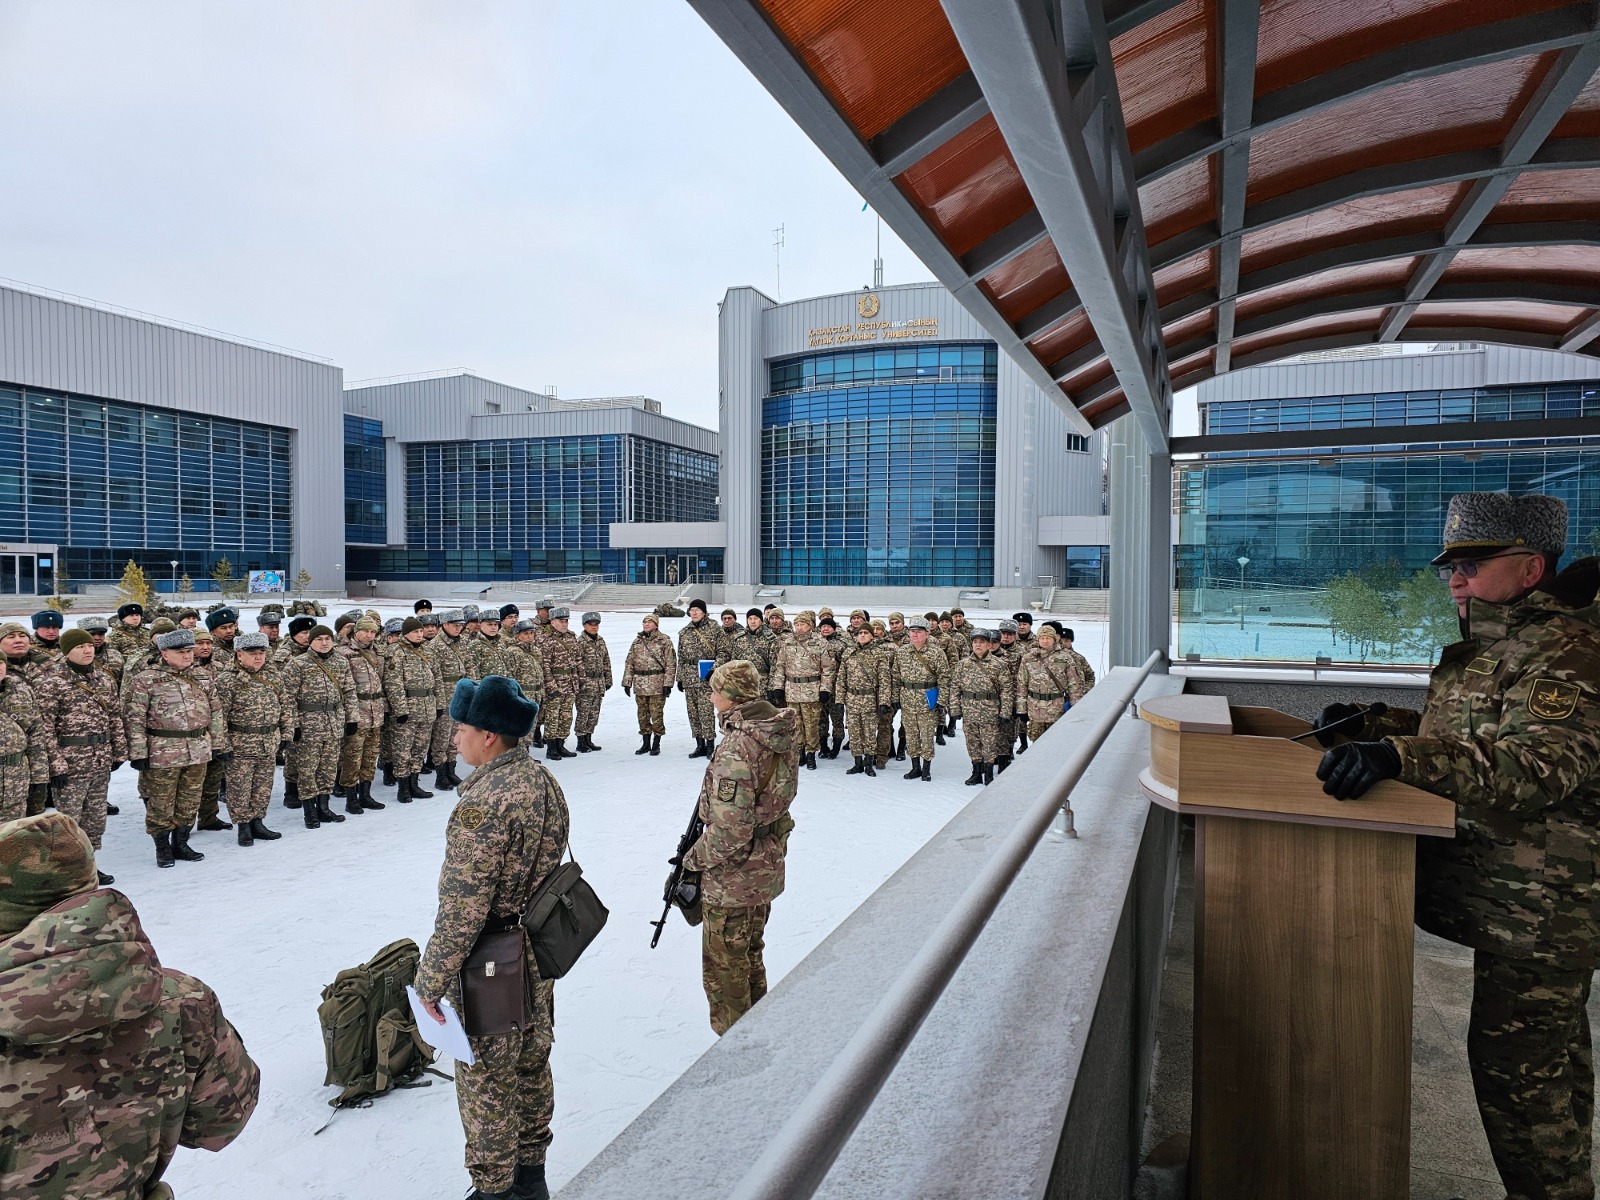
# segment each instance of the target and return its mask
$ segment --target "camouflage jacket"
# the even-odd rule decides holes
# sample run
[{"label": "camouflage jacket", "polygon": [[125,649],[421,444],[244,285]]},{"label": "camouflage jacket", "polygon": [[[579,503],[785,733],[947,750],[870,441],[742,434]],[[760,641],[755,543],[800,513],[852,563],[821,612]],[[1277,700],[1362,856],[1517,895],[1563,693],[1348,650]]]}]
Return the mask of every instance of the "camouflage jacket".
[{"label": "camouflage jacket", "polygon": [[660,696],[667,687],[676,686],[677,663],[672,640],[658,629],[648,634],[641,632],[635,638],[627,654],[622,684],[625,689],[632,689],[637,696]]},{"label": "camouflage jacket", "polygon": [[1065,651],[1072,657],[1078,668],[1079,674],[1084,685],[1085,691],[1092,689],[1096,682],[1096,676],[1088,660],[1080,653],[1068,646]]},{"label": "camouflage jacket", "polygon": [[520,916],[540,882],[561,862],[568,842],[569,814],[563,792],[552,774],[518,745],[478,768],[464,781],[447,826],[445,856],[439,879],[439,904],[433,931],[419,964],[414,986],[422,998],[433,1001],[448,993],[459,1009],[457,975],[489,918]]},{"label": "camouflage jacket", "polygon": [[938,704],[945,704],[950,684],[949,663],[943,652],[930,640],[921,650],[917,650],[908,638],[890,653],[892,680],[899,704],[908,711],[926,710],[931,707],[926,701],[926,689],[938,687],[939,691]]},{"label": "camouflage jacket", "polygon": [[53,749],[52,776],[108,770],[129,757],[118,687],[112,673],[94,661],[85,671],[62,658],[53,670],[42,676],[36,694],[43,723],[50,732]]},{"label": "camouflage jacket", "polygon": [[500,675],[515,680],[520,686],[527,697],[542,704],[545,693],[545,678],[542,655],[538,647],[531,642],[524,644],[513,638],[504,640],[499,648],[486,664],[486,674]]},{"label": "camouflage jacket", "polygon": [[852,711],[864,705],[874,711],[879,706],[893,703],[891,672],[887,656],[874,643],[864,647],[857,644],[846,647],[839,664],[836,699]]},{"label": "camouflage jacket", "polygon": [[10,719],[22,733],[26,741],[25,747],[18,747],[8,730],[7,745],[3,752],[7,758],[21,750],[25,757],[23,762],[4,768],[10,795],[9,781],[19,780],[25,785],[47,783],[51,774],[51,764],[57,753],[49,723],[43,719],[35,692],[26,682],[9,674],[0,684],[0,714]]},{"label": "camouflage jacket", "polygon": [[220,638],[214,638],[212,664],[218,671],[233,665],[237,657],[231,640],[225,641]]},{"label": "camouflage jacket", "polygon": [[[851,647],[853,641],[848,641],[841,635],[836,633],[831,637],[819,634],[817,636],[830,657],[833,675],[837,680],[838,668],[845,651]],[[835,702],[842,702],[836,695]]]},{"label": "camouflage jacket", "polygon": [[6,1098],[0,1171],[0,1196],[46,1200],[135,1200],[148,1194],[180,1146],[218,1151],[238,1137],[255,1108],[259,1092],[259,1072],[209,987],[189,976],[161,966],[128,900],[115,890],[101,889],[74,897],[42,913],[0,945],[0,1094]]},{"label": "camouflage jacket", "polygon": [[1471,600],[1466,638],[1443,650],[1422,712],[1389,710],[1366,735],[1387,738],[1401,754],[1401,781],[1445,797],[1457,804],[1455,839],[1417,838],[1417,924],[1467,947],[1568,969],[1600,967],[1600,664],[1600,632],[1595,605],[1596,559],[1569,567],[1546,589],[1504,606]]},{"label": "camouflage jacket", "polygon": [[575,698],[578,693],[583,670],[579,645],[576,636],[569,630],[564,634],[551,629],[546,635],[542,650],[545,672],[546,696],[557,698]]},{"label": "camouflage jacket", "polygon": [[281,675],[284,698],[291,709],[291,722],[304,738],[343,739],[345,723],[356,720],[358,702],[353,679],[348,662],[334,650],[323,656],[310,650],[293,658]]},{"label": "camouflage jacket", "polygon": [[953,664],[969,656],[971,652],[970,638],[962,631],[955,629],[944,635],[947,654]]},{"label": "camouflage jacket", "polygon": [[794,823],[789,811],[795,797],[800,746],[798,713],[790,708],[776,709],[764,700],[754,700],[729,710],[718,719],[724,733],[706,768],[697,803],[704,830],[685,860],[688,869],[702,872],[703,903],[723,907],[749,907],[770,902],[784,891],[786,844]]},{"label": "camouflage jacket", "polygon": [[774,645],[773,641],[765,636],[764,631],[752,633],[747,627],[737,630],[729,639],[729,661],[741,660],[748,661],[756,666],[763,691],[767,690],[767,683],[770,675]]},{"label": "camouflage jacket", "polygon": [[273,758],[281,742],[293,739],[295,709],[285,698],[281,678],[264,665],[260,671],[251,671],[236,661],[233,666],[218,673],[216,685],[218,699],[223,711],[223,732],[221,748],[242,757]]},{"label": "camouflage jacket", "polygon": [[823,640],[812,632],[803,639],[796,635],[780,642],[768,682],[769,690],[782,692],[786,703],[817,703],[822,692],[833,693],[835,680],[835,662]]},{"label": "camouflage jacket", "polygon": [[388,711],[394,718],[405,713],[411,721],[432,723],[439,709],[438,689],[431,661],[422,646],[403,641],[393,647],[385,665],[383,685]]},{"label": "camouflage jacket", "polygon": [[108,670],[120,687],[125,661],[123,654],[106,644],[97,648],[95,656],[96,663]]},{"label": "camouflage jacket", "polygon": [[479,680],[490,674],[495,673],[490,666],[491,661],[502,652],[508,640],[499,634],[488,636],[479,634],[470,645],[471,673],[472,678]]},{"label": "camouflage jacket", "polygon": [[436,706],[447,711],[457,682],[461,679],[471,677],[471,663],[468,657],[471,645],[462,638],[453,638],[441,631],[431,642],[425,643],[425,653],[433,670],[436,686]]},{"label": "camouflage jacket", "polygon": [[356,698],[356,715],[352,718],[363,728],[378,728],[385,722],[386,710],[382,679],[382,661],[374,646],[362,651],[352,644],[338,649],[338,654],[344,658],[350,670]]},{"label": "camouflage jacket", "polygon": [[180,671],[162,660],[138,673],[124,697],[124,711],[130,760],[148,760],[149,766],[156,769],[179,767],[208,762],[223,736],[221,708],[210,680],[187,669]]},{"label": "camouflage jacket", "polygon": [[280,673],[294,660],[308,651],[308,646],[303,646],[291,637],[283,637],[271,652],[267,665],[273,670]]},{"label": "camouflage jacket", "polygon": [[951,714],[971,722],[994,723],[1014,713],[1015,703],[1012,675],[1008,663],[990,653],[981,658],[970,656],[959,660],[952,671],[950,706]]},{"label": "camouflage jacket", "polygon": [[137,627],[130,627],[117,620],[113,620],[106,636],[106,645],[126,658],[139,651],[146,649],[151,641],[148,631],[143,625]]},{"label": "camouflage jacket", "polygon": [[581,690],[590,693],[602,693],[610,688],[614,681],[612,665],[607,645],[603,637],[585,632],[578,637],[582,674]]},{"label": "camouflage jacket", "polygon": [[1018,715],[1026,715],[1028,721],[1049,724],[1062,716],[1069,704],[1064,702],[1076,703],[1088,690],[1070,653],[1063,648],[1059,648],[1047,655],[1036,646],[1023,654],[1017,669],[1015,709]]},{"label": "camouflage jacket", "polygon": [[704,619],[698,623],[690,622],[680,630],[677,641],[678,685],[681,690],[688,691],[695,688],[706,689],[709,681],[701,679],[699,663],[701,659],[710,660],[719,666],[728,661],[732,656],[729,640],[719,624]]},{"label": "camouflage jacket", "polygon": [[60,658],[59,654],[31,647],[28,651],[20,657],[8,659],[8,676],[13,676],[30,685],[34,684],[41,674],[49,670]]}]

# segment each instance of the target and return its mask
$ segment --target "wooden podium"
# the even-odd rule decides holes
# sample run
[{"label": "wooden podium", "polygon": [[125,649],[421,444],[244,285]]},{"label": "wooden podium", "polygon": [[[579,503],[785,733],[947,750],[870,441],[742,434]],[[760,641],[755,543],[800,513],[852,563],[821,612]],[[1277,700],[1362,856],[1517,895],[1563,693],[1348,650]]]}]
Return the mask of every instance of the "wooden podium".
[{"label": "wooden podium", "polygon": [[1314,773],[1324,749],[1313,740],[1287,741],[1312,726],[1272,709],[1229,706],[1225,697],[1182,694],[1151,699],[1140,708],[1151,729],[1151,764],[1140,781],[1154,803],[1196,817],[1194,1059],[1190,1194],[1193,1200],[1395,1200],[1409,1195],[1414,836],[1454,836],[1455,805],[1443,798],[1388,780],[1358,800],[1341,802],[1324,795]]}]

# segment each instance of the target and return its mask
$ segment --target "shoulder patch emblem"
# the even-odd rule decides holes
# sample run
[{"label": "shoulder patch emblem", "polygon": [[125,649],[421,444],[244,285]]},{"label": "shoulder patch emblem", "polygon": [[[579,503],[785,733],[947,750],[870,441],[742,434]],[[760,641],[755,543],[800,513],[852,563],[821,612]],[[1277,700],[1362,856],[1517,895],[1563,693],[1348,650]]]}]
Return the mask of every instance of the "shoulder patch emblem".
[{"label": "shoulder patch emblem", "polygon": [[718,789],[718,799],[724,801],[731,801],[736,797],[738,784],[736,780],[730,779],[719,780]]},{"label": "shoulder patch emblem", "polygon": [[1480,656],[1471,660],[1464,670],[1468,673],[1488,675],[1492,674],[1501,660]]},{"label": "shoulder patch emblem", "polygon": [[478,829],[485,822],[487,814],[483,808],[475,806],[464,806],[457,811],[457,817],[462,828],[470,832]]},{"label": "shoulder patch emblem", "polygon": [[1580,693],[1577,684],[1540,677],[1535,681],[1528,699],[1528,710],[1534,716],[1544,720],[1562,720],[1572,715],[1576,708]]}]

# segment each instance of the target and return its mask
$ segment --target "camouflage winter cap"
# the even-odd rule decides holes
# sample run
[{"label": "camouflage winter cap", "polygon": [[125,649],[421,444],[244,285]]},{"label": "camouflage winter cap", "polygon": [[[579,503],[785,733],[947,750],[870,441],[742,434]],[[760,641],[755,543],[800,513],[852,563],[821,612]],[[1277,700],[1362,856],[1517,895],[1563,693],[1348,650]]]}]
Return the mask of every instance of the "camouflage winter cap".
[{"label": "camouflage winter cap", "polygon": [[769,619],[775,616],[781,620],[784,619],[784,613],[782,609],[776,606],[773,606],[764,612],[765,619]]},{"label": "camouflage winter cap", "polygon": [[1432,560],[1436,566],[1455,556],[1469,557],[1480,551],[1524,547],[1557,556],[1565,549],[1569,514],[1566,504],[1558,498],[1540,494],[1515,497],[1503,492],[1479,492],[1453,495],[1449,501],[1444,528],[1442,553]]},{"label": "camouflage winter cap", "polygon": [[897,612],[891,612],[887,618],[891,623],[897,621],[904,623],[905,619],[903,613]]},{"label": "camouflage winter cap", "polygon": [[819,618],[834,616],[833,610],[829,607],[824,606],[819,608],[817,611]]},{"label": "camouflage winter cap", "polygon": [[886,632],[887,627],[882,619],[873,619],[869,626],[877,633],[882,633]]},{"label": "camouflage winter cap", "polygon": [[816,624],[816,614],[810,610],[803,610],[797,614],[793,619],[796,623],[802,622],[814,627]]},{"label": "camouflage winter cap", "polygon": [[850,618],[854,619],[858,618],[864,621],[869,620],[869,615],[867,611],[863,609],[857,608],[850,611]]},{"label": "camouflage winter cap", "polygon": [[566,620],[570,619],[570,610],[563,606],[555,608],[551,611],[551,620]]},{"label": "camouflage winter cap", "polygon": [[8,621],[0,625],[0,639],[17,634],[21,634],[25,636],[29,636],[29,631],[26,627],[19,623],[14,621]]},{"label": "camouflage winter cap", "polygon": [[194,648],[196,637],[194,630],[176,628],[170,631],[160,634],[153,639],[158,650],[167,651],[177,651]]},{"label": "camouflage winter cap", "polygon": [[150,633],[153,639],[163,634],[171,632],[177,628],[176,623],[168,617],[160,617],[155,620],[150,627]]},{"label": "camouflage winter cap", "polygon": [[535,631],[538,627],[538,622],[532,618],[519,620],[511,629],[514,634],[530,633]]},{"label": "camouflage winter cap", "polygon": [[106,633],[109,629],[109,624],[106,618],[98,616],[89,616],[78,619],[77,628],[93,633]]},{"label": "camouflage winter cap", "polygon": [[355,629],[358,631],[371,631],[375,633],[380,632],[382,628],[379,622],[368,617],[364,617],[355,623]]},{"label": "camouflage winter cap", "polygon": [[761,682],[755,665],[747,660],[736,660],[725,663],[713,671],[709,680],[709,688],[736,702],[757,699],[762,693]]},{"label": "camouflage winter cap", "polygon": [[216,639],[210,630],[202,628],[198,628],[191,631],[195,641],[197,644],[201,642],[214,643]]},{"label": "camouflage winter cap", "polygon": [[243,652],[253,650],[267,650],[269,643],[266,635],[259,633],[240,634],[234,641],[234,648],[236,652]]},{"label": "camouflage winter cap", "polygon": [[97,889],[98,883],[92,844],[74,819],[53,811],[0,824],[0,937],[10,937],[25,928],[39,914],[71,898]]}]

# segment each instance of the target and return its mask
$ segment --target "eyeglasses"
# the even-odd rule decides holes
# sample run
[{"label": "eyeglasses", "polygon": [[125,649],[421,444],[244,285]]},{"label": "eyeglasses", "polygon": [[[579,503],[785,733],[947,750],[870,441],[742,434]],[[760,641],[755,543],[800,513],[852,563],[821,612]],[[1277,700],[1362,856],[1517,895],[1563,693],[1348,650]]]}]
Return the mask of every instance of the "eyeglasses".
[{"label": "eyeglasses", "polygon": [[1459,573],[1463,578],[1470,579],[1476,577],[1481,563],[1504,558],[1529,556],[1531,552],[1525,551],[1510,551],[1475,559],[1467,558],[1440,565],[1436,569],[1438,577],[1441,581],[1448,582],[1454,574]]}]

